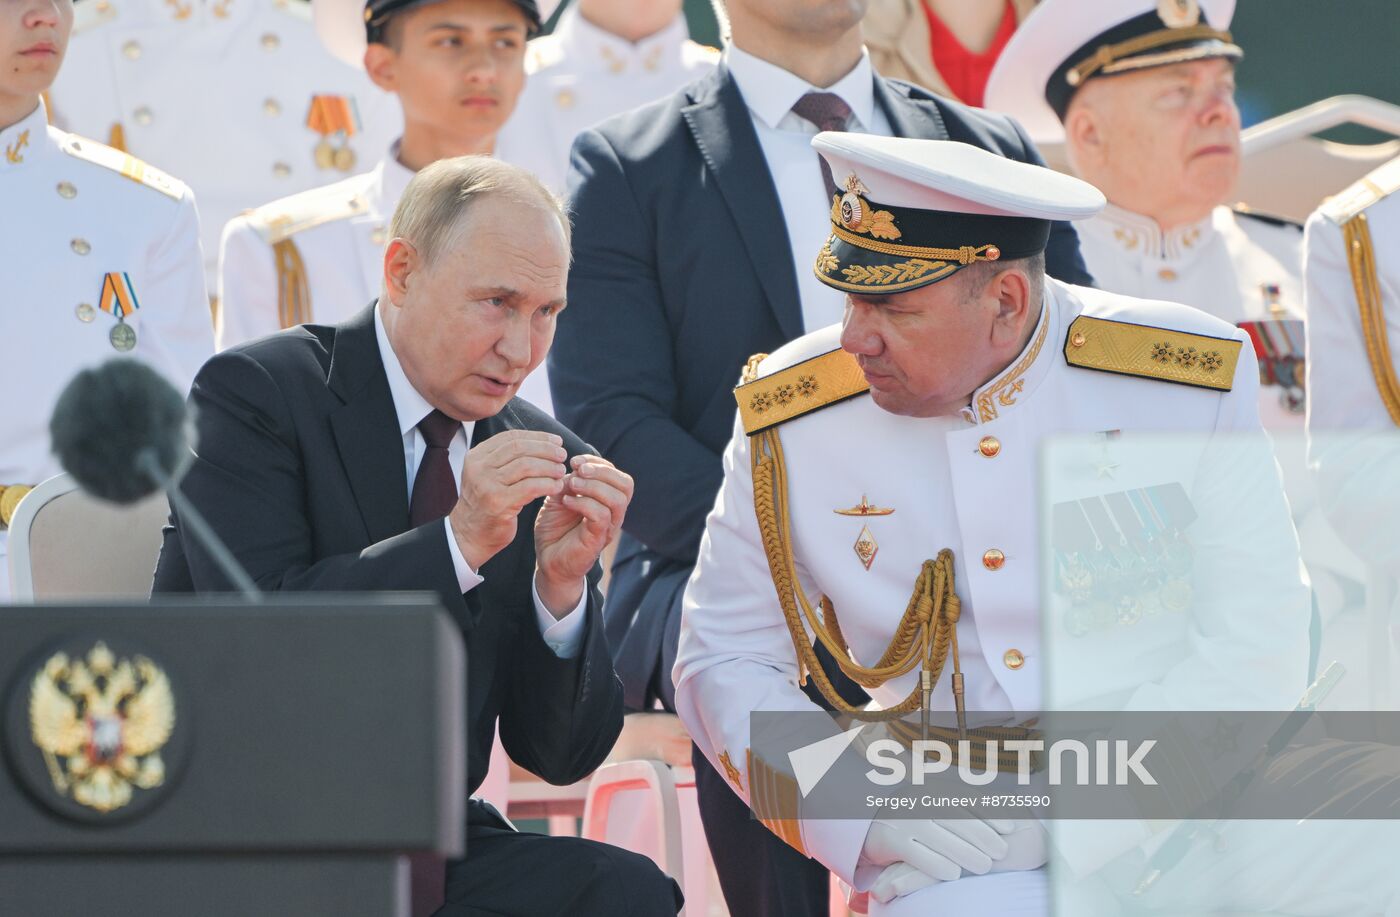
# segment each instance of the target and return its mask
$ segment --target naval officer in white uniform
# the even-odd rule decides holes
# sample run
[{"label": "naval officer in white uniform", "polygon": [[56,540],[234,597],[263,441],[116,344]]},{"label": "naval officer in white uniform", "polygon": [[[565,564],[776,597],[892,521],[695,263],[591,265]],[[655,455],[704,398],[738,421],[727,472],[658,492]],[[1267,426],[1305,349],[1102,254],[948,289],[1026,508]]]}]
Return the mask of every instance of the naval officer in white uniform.
[{"label": "naval officer in white uniform", "polygon": [[656,0],[640,5],[630,0],[576,0],[561,15],[552,33],[530,41],[526,59],[527,83],[516,112],[502,132],[500,146],[502,157],[535,173],[549,188],[564,192],[573,141],[578,134],[608,118],[663,97],[709,72],[719,61],[719,52],[690,40],[681,0]]},{"label": "naval officer in white uniform", "polygon": [[76,19],[70,56],[52,90],[52,116],[61,127],[129,152],[186,181],[199,196],[207,286],[215,293],[220,233],[225,223],[247,208],[362,171],[396,134],[400,116],[396,99],[376,87],[360,72],[334,59],[315,39],[307,0],[83,0],[75,5]]},{"label": "naval officer in white uniform", "polygon": [[183,393],[214,346],[201,260],[198,220],[193,195],[185,185],[129,155],[49,125],[41,93],[51,85],[63,61],[74,12],[71,0],[23,0],[0,8],[0,194],[4,217],[0,222],[0,252],[4,252],[4,306],[0,308],[0,339],[6,343],[6,358],[0,362],[0,389],[6,392],[0,448],[0,602],[9,598],[6,528],[21,498],[32,486],[62,470],[50,449],[49,418],[60,393],[77,371],[121,355],[142,359],[164,374]]},{"label": "naval officer in white uniform", "polygon": [[[404,110],[403,133],[372,170],[337,183],[268,203],[231,221],[224,232],[220,272],[221,314],[217,341],[220,349],[303,322],[340,322],[378,295],[387,227],[401,195],[416,170],[443,157],[493,153],[498,133],[513,111],[524,80],[523,64],[527,37],[540,27],[535,0],[314,0],[315,21],[323,42],[339,59],[365,69],[378,84],[400,96]],[[546,373],[542,366],[521,387],[520,396],[550,411]]]},{"label": "naval officer in white uniform", "polygon": [[[1102,206],[1102,197],[1082,182],[955,144],[823,133],[813,142],[846,192],[834,201],[830,238],[815,260],[819,278],[849,295],[845,322],[805,336],[753,365],[736,393],[740,415],[725,457],[725,477],[688,590],[675,678],[678,710],[699,746],[751,805],[753,788],[783,786],[784,767],[749,753],[749,711],[817,709],[799,689],[816,626],[850,647],[846,668],[885,709],[923,706],[916,672],[887,680],[870,670],[887,652],[922,567],[953,578],[957,649],[937,664],[960,668],[969,720],[980,711],[1036,712],[1047,672],[1066,660],[1047,657],[1043,633],[1076,623],[1040,587],[1039,448],[1054,433],[1110,434],[1116,439],[1161,432],[1185,447],[1176,478],[1191,507],[1158,518],[1158,535],[1194,543],[1194,600],[1144,613],[1132,602],[1108,622],[1090,622],[1078,663],[1131,708],[1150,710],[1290,709],[1306,683],[1308,601],[1280,483],[1264,442],[1240,447],[1237,434],[1259,434],[1257,365],[1243,331],[1194,309],[1069,286],[1044,277],[1040,258],[1050,220],[1085,218]],[[910,819],[796,820],[769,821],[773,831],[876,899],[871,914],[1046,914],[1045,840],[1032,825]],[[1344,872],[1354,847],[1286,844],[1232,864],[1238,883],[1197,882],[1194,867],[1160,883],[1153,903],[1186,907],[1283,908],[1334,886],[1377,892],[1375,873]],[[1075,874],[1097,876],[1102,867],[1140,854],[1153,829],[1137,822],[1115,822],[1056,838],[1055,852]],[[1124,469],[1085,464],[1082,485],[1093,499],[1152,490]],[[933,687],[929,708],[948,712],[958,705],[946,674]],[[1098,626],[1120,637],[1095,656]],[[1110,897],[1132,889],[1106,882]],[[1281,869],[1303,885],[1278,882]]]},{"label": "naval officer in white uniform", "polygon": [[1028,16],[999,59],[988,85],[987,107],[1017,117],[1038,142],[1062,142],[1074,173],[1104,191],[1109,203],[1102,213],[1077,225],[1087,265],[1101,289],[1128,295],[1186,303],[1247,330],[1261,366],[1260,416],[1265,428],[1274,434],[1289,498],[1323,615],[1329,618],[1356,597],[1348,594],[1357,571],[1355,558],[1340,544],[1318,508],[1316,492],[1304,468],[1305,340],[1302,281],[1302,230],[1297,224],[1231,207],[1241,165],[1239,112],[1235,102],[1235,65],[1244,53],[1229,32],[1235,0],[1047,0]]}]

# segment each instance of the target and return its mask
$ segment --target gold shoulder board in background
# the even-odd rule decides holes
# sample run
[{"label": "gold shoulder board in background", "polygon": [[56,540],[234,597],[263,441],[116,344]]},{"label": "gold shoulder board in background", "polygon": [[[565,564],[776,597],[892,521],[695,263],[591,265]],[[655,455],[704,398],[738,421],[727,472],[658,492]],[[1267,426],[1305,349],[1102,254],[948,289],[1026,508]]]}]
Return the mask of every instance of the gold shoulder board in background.
[{"label": "gold shoulder board in background", "polygon": [[1067,362],[1075,367],[1159,380],[1230,392],[1242,342],[1228,338],[1219,338],[1179,331],[1085,316],[1080,316],[1071,324],[1064,351]]},{"label": "gold shoulder board in background", "polygon": [[1365,210],[1400,190],[1400,157],[1385,164],[1324,204],[1322,212],[1340,224],[1345,245],[1368,358],[1380,397],[1393,423],[1400,427],[1400,384],[1390,346],[1381,287],[1376,266],[1375,250]]},{"label": "gold shoulder board in background", "polygon": [[[835,350],[801,362],[772,374],[745,382],[734,390],[745,432],[751,436],[790,420],[865,393],[870,387],[855,357],[842,350]],[[745,379],[750,378],[746,367]]]},{"label": "gold shoulder board in background", "polygon": [[157,191],[178,201],[184,196],[185,187],[182,183],[156,168],[125,152],[85,138],[70,136],[62,145],[63,150],[70,155],[116,172],[126,178]]}]

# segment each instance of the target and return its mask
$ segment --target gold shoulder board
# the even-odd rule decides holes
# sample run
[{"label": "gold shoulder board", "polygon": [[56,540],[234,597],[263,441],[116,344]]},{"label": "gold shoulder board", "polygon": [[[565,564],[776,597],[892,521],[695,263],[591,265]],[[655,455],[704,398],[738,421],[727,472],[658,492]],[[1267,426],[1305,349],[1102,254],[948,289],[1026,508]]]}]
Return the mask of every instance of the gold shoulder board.
[{"label": "gold shoulder board", "polygon": [[865,393],[869,385],[855,358],[851,354],[839,349],[803,361],[767,376],[743,383],[734,390],[746,434],[753,435],[790,420]]},{"label": "gold shoulder board", "polygon": [[1077,367],[1171,382],[1230,392],[1242,343],[1236,340],[1084,316],[1080,316],[1071,325],[1064,350],[1067,363]]},{"label": "gold shoulder board", "polygon": [[127,153],[88,139],[71,136],[61,146],[68,154],[116,172],[124,177],[157,191],[179,201],[185,195],[185,184]]},{"label": "gold shoulder board", "polygon": [[365,213],[368,208],[366,201],[357,193],[345,189],[340,183],[322,188],[314,189],[264,205],[246,213],[247,224],[268,244],[274,246],[301,232],[328,223]]},{"label": "gold shoulder board", "polygon": [[1400,156],[1376,169],[1338,194],[1324,202],[1321,208],[1325,214],[1339,224],[1350,220],[1374,204],[1400,189]]}]

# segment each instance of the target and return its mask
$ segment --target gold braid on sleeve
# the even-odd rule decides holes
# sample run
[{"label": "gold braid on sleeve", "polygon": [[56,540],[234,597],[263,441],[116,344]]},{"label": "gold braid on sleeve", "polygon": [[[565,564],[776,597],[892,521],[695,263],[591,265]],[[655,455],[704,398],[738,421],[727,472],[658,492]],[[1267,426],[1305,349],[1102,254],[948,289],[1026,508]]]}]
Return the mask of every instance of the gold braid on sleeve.
[{"label": "gold braid on sleeve", "polygon": [[1400,382],[1397,378],[1389,343],[1380,285],[1377,273],[1374,249],[1366,215],[1362,212],[1347,220],[1342,227],[1368,357],[1379,394],[1393,423],[1400,427]]}]

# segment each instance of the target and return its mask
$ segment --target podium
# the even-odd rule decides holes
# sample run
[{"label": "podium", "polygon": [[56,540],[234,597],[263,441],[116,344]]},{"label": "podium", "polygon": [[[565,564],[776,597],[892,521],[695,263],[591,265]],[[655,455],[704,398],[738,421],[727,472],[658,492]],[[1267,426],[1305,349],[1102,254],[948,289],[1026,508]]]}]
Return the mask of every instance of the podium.
[{"label": "podium", "polygon": [[0,606],[0,914],[30,917],[201,915],[207,917],[262,915],[408,915],[408,854],[430,852],[453,858],[465,853],[465,655],[460,632],[433,597],[417,594],[271,596],[260,606],[224,599],[159,597],[149,605]]}]

